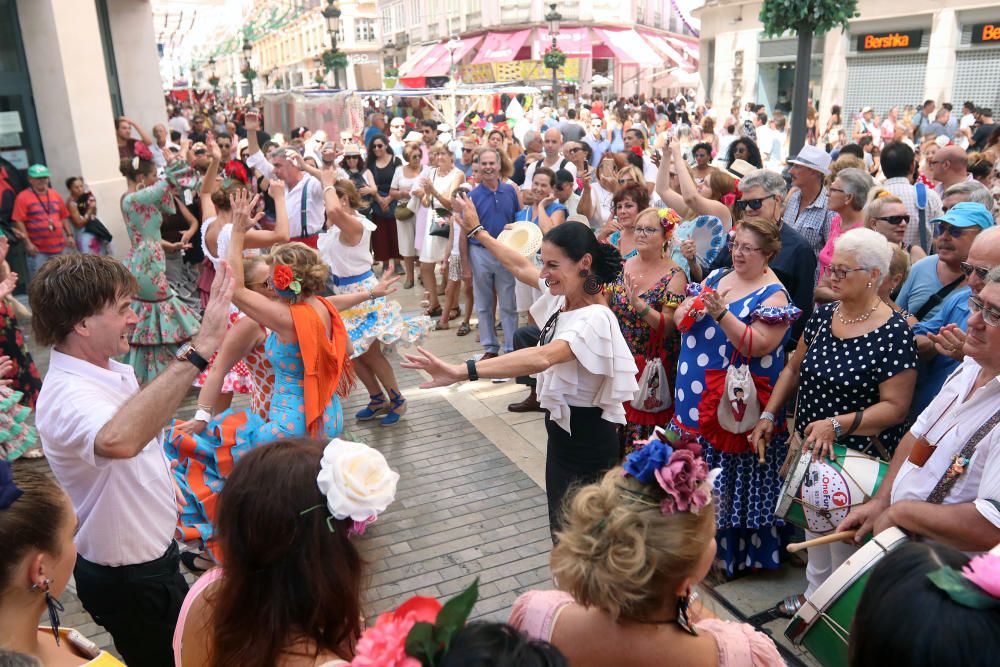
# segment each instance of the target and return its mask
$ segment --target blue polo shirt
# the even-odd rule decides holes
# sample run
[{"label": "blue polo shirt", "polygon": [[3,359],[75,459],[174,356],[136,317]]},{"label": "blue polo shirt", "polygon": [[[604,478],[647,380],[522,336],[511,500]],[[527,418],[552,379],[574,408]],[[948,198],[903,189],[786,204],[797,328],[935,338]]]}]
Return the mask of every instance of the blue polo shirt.
[{"label": "blue polo shirt", "polygon": [[[910,412],[913,419],[922,412],[939,392],[945,381],[952,372],[958,368],[960,362],[941,354],[935,354],[927,361],[920,361],[917,366],[918,377]],[[968,300],[972,293],[971,287],[965,286],[954,290],[940,305],[933,315],[914,325],[911,332],[915,335],[937,334],[944,325],[956,323],[962,331],[967,331],[967,322],[969,315]]]},{"label": "blue polo shirt", "polygon": [[[496,239],[506,225],[514,222],[515,216],[520,207],[516,190],[512,185],[501,182],[496,191],[491,190],[481,183],[470,194],[480,220],[480,224]],[[481,245],[477,240],[471,239],[470,244]]]}]

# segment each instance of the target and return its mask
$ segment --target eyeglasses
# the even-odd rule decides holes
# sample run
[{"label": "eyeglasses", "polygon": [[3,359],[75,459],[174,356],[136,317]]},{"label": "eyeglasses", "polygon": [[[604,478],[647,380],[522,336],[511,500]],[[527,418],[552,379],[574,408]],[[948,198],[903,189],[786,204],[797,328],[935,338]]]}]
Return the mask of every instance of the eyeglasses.
[{"label": "eyeglasses", "polygon": [[948,235],[955,239],[960,238],[965,231],[968,231],[968,228],[957,227],[946,223],[939,222],[934,224],[934,230],[935,236],[941,236]]},{"label": "eyeglasses", "polygon": [[540,332],[539,341],[539,345],[546,345],[551,342],[554,336],[560,310],[556,310],[543,327]]},{"label": "eyeglasses", "polygon": [[849,273],[865,271],[867,270],[863,268],[851,268],[831,265],[829,267],[829,271],[831,275],[839,280],[843,280],[847,278]]},{"label": "eyeglasses", "polygon": [[760,210],[766,200],[776,197],[777,196],[773,194],[762,198],[750,199],[742,199],[735,202],[738,210],[744,211],[748,208],[755,211]]},{"label": "eyeglasses", "polygon": [[732,254],[750,254],[761,250],[761,248],[748,245],[749,244],[742,244],[738,245],[732,240],[728,240],[727,246]]},{"label": "eyeglasses", "polygon": [[982,300],[975,296],[970,296],[968,303],[971,314],[981,313],[984,323],[992,327],[1000,327],[1000,310],[984,304]]},{"label": "eyeglasses", "polygon": [[636,236],[649,236],[657,234],[663,227],[635,227],[633,231]]},{"label": "eyeglasses", "polygon": [[976,266],[968,262],[960,262],[960,268],[963,274],[968,277],[974,272],[979,279],[985,281],[990,270],[990,267],[982,267]]},{"label": "eyeglasses", "polygon": [[634,179],[630,178],[619,178],[618,181],[619,185],[624,185],[628,183],[635,182]]},{"label": "eyeglasses", "polygon": [[902,215],[898,215],[879,217],[875,217],[874,219],[886,222],[889,224],[894,226],[902,224],[908,224],[910,220],[910,216],[907,213]]}]

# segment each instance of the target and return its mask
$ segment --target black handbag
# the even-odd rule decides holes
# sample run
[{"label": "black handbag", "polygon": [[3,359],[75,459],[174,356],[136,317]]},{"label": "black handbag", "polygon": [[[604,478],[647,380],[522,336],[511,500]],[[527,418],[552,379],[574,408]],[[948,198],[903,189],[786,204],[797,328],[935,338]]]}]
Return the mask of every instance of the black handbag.
[{"label": "black handbag", "polygon": [[84,227],[84,231],[91,234],[99,240],[105,243],[111,243],[113,236],[104,224],[98,218],[91,218],[93,219],[88,219]]},{"label": "black handbag", "polygon": [[449,237],[450,227],[450,222],[440,222],[439,220],[448,216],[452,213],[448,209],[441,207],[441,208],[435,206],[434,211],[438,218],[438,220],[433,221],[431,230],[429,231],[429,235],[447,239]]}]

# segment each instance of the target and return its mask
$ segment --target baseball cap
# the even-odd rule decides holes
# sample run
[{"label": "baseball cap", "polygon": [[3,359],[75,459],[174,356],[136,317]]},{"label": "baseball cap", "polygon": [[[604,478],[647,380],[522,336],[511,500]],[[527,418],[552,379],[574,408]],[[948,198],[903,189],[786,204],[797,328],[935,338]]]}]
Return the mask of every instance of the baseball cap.
[{"label": "baseball cap", "polygon": [[423,137],[421,133],[414,131],[410,131],[404,138],[404,143],[409,143],[413,142],[418,143],[423,143]]},{"label": "baseball cap", "polygon": [[28,178],[46,178],[50,177],[50,173],[47,167],[41,164],[35,164],[28,167],[27,174]]},{"label": "baseball cap", "polygon": [[984,230],[993,226],[994,222],[991,214],[986,207],[977,202],[960,202],[951,207],[947,212],[935,218],[931,222],[943,222],[957,228],[970,228],[977,225]]},{"label": "baseball cap", "polygon": [[861,111],[862,114],[870,112],[874,111],[873,110],[873,108],[869,106],[865,106]]},{"label": "baseball cap", "polygon": [[788,160],[788,164],[796,164],[819,172],[825,175],[830,174],[829,167],[831,160],[830,155],[818,147],[807,144],[802,148],[797,156]]}]

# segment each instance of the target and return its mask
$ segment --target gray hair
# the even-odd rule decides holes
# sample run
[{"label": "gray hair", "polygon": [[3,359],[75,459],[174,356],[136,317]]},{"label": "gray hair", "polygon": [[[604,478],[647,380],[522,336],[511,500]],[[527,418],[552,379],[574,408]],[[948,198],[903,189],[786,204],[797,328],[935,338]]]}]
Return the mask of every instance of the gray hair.
[{"label": "gray hair", "polygon": [[758,169],[750,172],[740,180],[740,190],[745,191],[755,187],[760,187],[769,195],[778,195],[783,197],[787,190],[787,185],[783,177],[779,173],[765,169]]},{"label": "gray hair", "polygon": [[478,156],[481,160],[482,155],[489,153],[493,153],[498,163],[501,163],[501,159],[500,154],[498,150],[488,146],[479,149]]},{"label": "gray hair", "polygon": [[853,196],[852,197],[851,207],[856,211],[862,211],[866,203],[869,191],[875,184],[869,173],[857,168],[846,168],[837,173],[836,181],[837,179],[843,184],[845,193]]},{"label": "gray hair", "polygon": [[1000,283],[1000,265],[999,265],[992,268],[987,275],[986,282],[987,284],[996,283]]},{"label": "gray hair", "polygon": [[860,267],[868,271],[878,269],[880,273],[876,286],[877,288],[888,275],[893,252],[890,244],[882,234],[871,229],[862,227],[849,230],[837,238],[834,243],[834,249],[851,255],[855,258]]},{"label": "gray hair", "polygon": [[946,189],[942,198],[955,195],[963,196],[965,201],[975,202],[984,206],[988,211],[992,211],[995,202],[992,194],[988,188],[979,181],[972,180],[958,183],[951,186]]},{"label": "gray hair", "polygon": [[523,144],[525,147],[529,144],[541,139],[541,136],[539,132],[532,130],[526,132],[523,138]]}]

